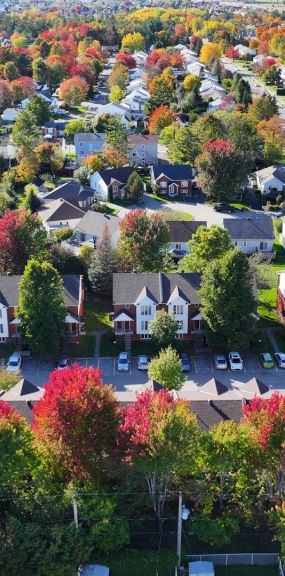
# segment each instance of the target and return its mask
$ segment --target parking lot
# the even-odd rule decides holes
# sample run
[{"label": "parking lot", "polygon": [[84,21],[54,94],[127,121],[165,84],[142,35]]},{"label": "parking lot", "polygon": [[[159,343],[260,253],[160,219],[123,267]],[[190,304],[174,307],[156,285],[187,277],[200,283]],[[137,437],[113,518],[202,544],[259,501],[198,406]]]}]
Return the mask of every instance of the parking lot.
[{"label": "parking lot", "polygon": [[[191,356],[191,371],[185,374],[185,387],[192,389],[198,387],[214,377],[229,385],[234,381],[242,384],[255,376],[272,387],[280,388],[285,387],[285,370],[279,369],[276,365],[272,368],[268,369],[262,367],[257,356],[249,355],[243,357],[244,367],[242,371],[218,370],[215,367],[213,357],[204,354],[200,356]],[[147,371],[140,371],[137,367],[137,358],[132,358],[129,363],[129,368],[127,372],[119,372],[117,366],[117,358],[106,357],[97,359],[89,358],[69,359],[69,366],[75,362],[82,366],[87,367],[92,366],[101,370],[103,381],[107,384],[111,384],[116,391],[135,391],[140,389],[142,385],[146,383],[148,379]],[[56,363],[52,361],[27,359],[23,359],[22,373],[25,378],[38,386],[42,386],[48,381],[50,373],[56,368]]]}]

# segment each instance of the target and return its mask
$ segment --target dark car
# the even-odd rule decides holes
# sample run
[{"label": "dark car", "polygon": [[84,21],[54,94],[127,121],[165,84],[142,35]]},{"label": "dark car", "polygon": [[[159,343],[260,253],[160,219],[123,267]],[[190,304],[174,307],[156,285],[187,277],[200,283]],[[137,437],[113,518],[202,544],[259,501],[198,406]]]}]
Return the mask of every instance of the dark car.
[{"label": "dark car", "polygon": [[180,354],[181,370],[182,372],[186,372],[191,371],[191,363],[189,355],[186,353],[182,353]]},{"label": "dark car", "polygon": [[222,203],[214,206],[214,210],[218,212],[230,213],[234,212],[234,208],[227,204],[223,203]]}]

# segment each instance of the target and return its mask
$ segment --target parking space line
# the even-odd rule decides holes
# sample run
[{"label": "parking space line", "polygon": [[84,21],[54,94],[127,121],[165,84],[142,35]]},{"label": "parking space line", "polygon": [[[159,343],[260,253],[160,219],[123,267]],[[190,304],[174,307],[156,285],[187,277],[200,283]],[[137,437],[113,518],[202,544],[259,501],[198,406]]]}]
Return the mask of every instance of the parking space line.
[{"label": "parking space line", "polygon": [[97,361],[97,368],[100,368],[100,358],[98,358]]},{"label": "parking space line", "polygon": [[213,365],[211,357],[210,359],[209,362],[210,360],[210,365],[212,373],[212,375],[214,370]]},{"label": "parking space line", "polygon": [[41,362],[41,360],[39,360],[38,363],[36,374],[38,377]]},{"label": "parking space line", "polygon": [[113,377],[115,374],[115,365],[116,361],[114,358],[113,363]]},{"label": "parking space line", "polygon": [[132,375],[132,365],[131,361],[129,362],[130,366],[130,375]]},{"label": "parking space line", "polygon": [[193,357],[193,360],[195,368],[195,372],[197,375],[197,368],[196,364],[195,357]]}]

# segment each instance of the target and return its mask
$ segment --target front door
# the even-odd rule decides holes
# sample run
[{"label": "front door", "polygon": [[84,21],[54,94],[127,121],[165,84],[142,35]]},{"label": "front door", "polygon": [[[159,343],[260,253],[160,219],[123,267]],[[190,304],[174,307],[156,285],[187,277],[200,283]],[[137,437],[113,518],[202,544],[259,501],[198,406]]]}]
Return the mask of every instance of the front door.
[{"label": "front door", "polygon": [[177,185],[174,183],[172,183],[169,187],[169,196],[173,196],[177,195]]}]

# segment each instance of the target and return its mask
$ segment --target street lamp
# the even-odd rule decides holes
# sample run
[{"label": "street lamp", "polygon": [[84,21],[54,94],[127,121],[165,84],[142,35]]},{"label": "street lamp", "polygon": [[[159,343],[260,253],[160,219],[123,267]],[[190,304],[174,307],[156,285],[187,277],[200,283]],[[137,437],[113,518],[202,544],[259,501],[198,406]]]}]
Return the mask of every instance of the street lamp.
[{"label": "street lamp", "polygon": [[178,508],[177,530],[177,570],[181,569],[180,568],[181,560],[181,550],[182,530],[182,522],[188,520],[190,514],[190,510],[184,505],[182,505],[182,492],[180,489],[179,493]]}]

